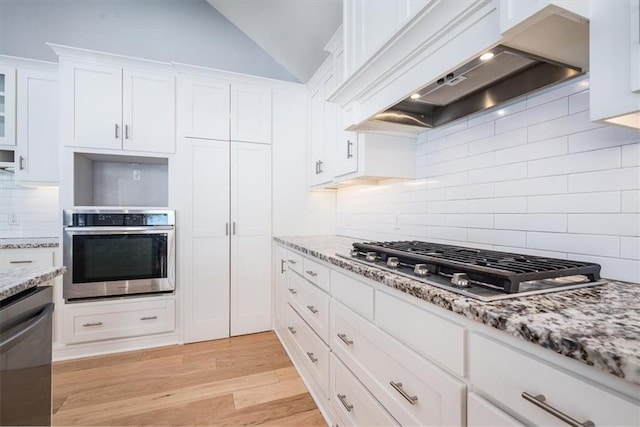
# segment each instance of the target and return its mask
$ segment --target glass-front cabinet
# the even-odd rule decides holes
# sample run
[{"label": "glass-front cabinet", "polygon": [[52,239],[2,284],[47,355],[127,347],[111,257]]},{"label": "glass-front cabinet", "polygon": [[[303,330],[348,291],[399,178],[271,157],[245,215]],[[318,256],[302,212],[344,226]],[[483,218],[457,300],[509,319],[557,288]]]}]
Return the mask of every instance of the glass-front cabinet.
[{"label": "glass-front cabinet", "polygon": [[16,134],[15,130],[16,124],[16,68],[0,66],[0,146],[16,146]]}]

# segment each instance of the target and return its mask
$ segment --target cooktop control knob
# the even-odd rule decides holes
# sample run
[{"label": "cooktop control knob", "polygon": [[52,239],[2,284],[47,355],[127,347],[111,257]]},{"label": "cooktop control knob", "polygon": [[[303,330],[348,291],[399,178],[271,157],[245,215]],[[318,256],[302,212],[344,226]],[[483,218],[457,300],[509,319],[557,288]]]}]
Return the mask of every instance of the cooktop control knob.
[{"label": "cooktop control knob", "polygon": [[462,288],[471,286],[470,285],[468,279],[468,277],[466,273],[454,273],[451,279],[451,283],[455,286],[462,287]]},{"label": "cooktop control knob", "polygon": [[393,268],[397,268],[400,264],[399,258],[397,257],[391,257],[387,258],[387,263],[386,261],[387,266]]},{"label": "cooktop control knob", "polygon": [[415,264],[414,269],[414,274],[420,277],[424,277],[428,275],[428,269],[426,264]]},{"label": "cooktop control knob", "polygon": [[367,252],[365,257],[367,261],[374,262],[378,258],[376,252]]}]

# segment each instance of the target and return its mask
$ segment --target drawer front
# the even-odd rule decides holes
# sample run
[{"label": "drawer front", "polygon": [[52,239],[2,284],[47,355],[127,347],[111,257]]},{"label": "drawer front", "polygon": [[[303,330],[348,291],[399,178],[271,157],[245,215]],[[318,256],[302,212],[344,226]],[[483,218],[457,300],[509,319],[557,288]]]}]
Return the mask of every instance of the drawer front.
[{"label": "drawer front", "polygon": [[332,306],[332,323],[331,346],[333,351],[374,395],[401,425],[462,425],[464,420],[463,408],[465,397],[465,385],[438,368],[350,310],[333,301]]},{"label": "drawer front", "polygon": [[54,267],[54,251],[49,249],[9,249],[7,250],[0,250],[0,267],[4,268],[13,267]]},{"label": "drawer front", "polygon": [[162,300],[151,302],[112,304],[101,306],[96,306],[92,304],[86,304],[76,307],[67,307],[64,313],[65,335],[65,343],[77,343],[137,336],[174,331],[175,327],[175,304],[173,300]]},{"label": "drawer front", "polygon": [[375,322],[382,328],[388,331],[391,335],[404,342],[419,352],[461,377],[465,375],[465,328],[424,310],[414,305],[382,292],[376,292],[376,317]]},{"label": "drawer front", "polygon": [[474,393],[469,393],[467,397],[467,427],[522,427],[525,426],[514,419],[503,411]]},{"label": "drawer front", "polygon": [[288,327],[288,331],[299,350],[302,362],[315,380],[324,394],[328,397],[329,387],[329,349],[315,334],[298,314],[290,306],[289,309],[290,326]]},{"label": "drawer front", "polygon": [[329,268],[320,264],[316,262],[305,258],[303,262],[304,270],[304,277],[311,282],[323,290],[328,293],[329,291],[330,272]]},{"label": "drawer front", "polygon": [[328,343],[329,329],[329,296],[319,289],[301,277],[295,274],[291,274],[289,278],[287,293],[287,300],[322,339],[326,343]]},{"label": "drawer front", "polygon": [[287,265],[288,269],[292,270],[296,272],[301,275],[303,275],[303,259],[302,255],[296,253],[291,251],[287,250],[286,257]]},{"label": "drawer front", "polygon": [[358,280],[332,270],[331,273],[331,293],[333,297],[360,314],[369,319],[373,319],[374,295],[374,288]]},{"label": "drawer front", "polygon": [[527,393],[531,396],[543,395],[545,399],[544,403],[564,414],[580,422],[591,421],[597,426],[608,425],[637,425],[640,418],[640,406],[610,393],[591,383],[569,374],[559,368],[529,356],[513,348],[478,334],[472,334],[470,341],[470,379],[476,389],[480,389],[532,423],[539,425],[560,425],[561,421],[546,410],[524,398],[522,393]]},{"label": "drawer front", "polygon": [[363,426],[383,426],[398,425],[397,421],[381,406],[369,392],[352,374],[340,361],[335,355],[331,355],[331,389],[330,398],[331,404],[340,419],[340,425]]}]

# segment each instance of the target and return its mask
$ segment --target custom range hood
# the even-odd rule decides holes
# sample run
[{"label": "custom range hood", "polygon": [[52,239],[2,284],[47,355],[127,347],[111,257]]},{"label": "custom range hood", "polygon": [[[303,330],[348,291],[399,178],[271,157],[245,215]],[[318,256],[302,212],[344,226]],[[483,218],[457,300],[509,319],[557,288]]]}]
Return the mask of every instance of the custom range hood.
[{"label": "custom range hood", "polygon": [[372,122],[389,122],[401,125],[425,128],[437,127],[473,113],[485,110],[520,96],[570,79],[581,75],[585,72],[580,68],[544,58],[502,45],[498,45],[471,60],[455,70],[444,75],[387,110],[372,117]]}]

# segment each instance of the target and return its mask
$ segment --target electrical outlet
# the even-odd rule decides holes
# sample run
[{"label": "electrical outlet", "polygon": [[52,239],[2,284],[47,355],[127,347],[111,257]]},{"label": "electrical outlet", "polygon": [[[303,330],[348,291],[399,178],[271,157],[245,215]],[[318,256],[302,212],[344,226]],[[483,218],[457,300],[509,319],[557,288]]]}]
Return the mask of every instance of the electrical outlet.
[{"label": "electrical outlet", "polygon": [[133,172],[133,180],[136,181],[140,181],[141,177],[141,171],[137,169],[134,169]]},{"label": "electrical outlet", "polygon": [[17,213],[9,213],[8,215],[8,219],[9,225],[19,225],[19,217]]}]

